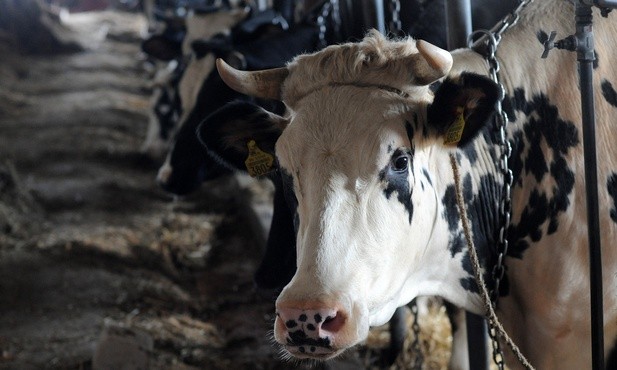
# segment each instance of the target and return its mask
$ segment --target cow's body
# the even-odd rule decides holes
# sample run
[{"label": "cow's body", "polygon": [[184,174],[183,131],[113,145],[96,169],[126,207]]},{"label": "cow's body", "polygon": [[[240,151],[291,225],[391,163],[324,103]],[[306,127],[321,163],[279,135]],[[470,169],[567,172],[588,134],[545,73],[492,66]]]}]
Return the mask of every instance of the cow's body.
[{"label": "cow's body", "polygon": [[[590,321],[588,249],[580,96],[575,53],[554,51],[544,60],[538,59],[543,47],[537,41],[538,33],[556,31],[560,38],[574,33],[573,5],[565,1],[543,1],[532,5],[534,11],[525,12],[520,25],[505,36],[499,50],[503,79],[517,118],[509,126],[509,134],[514,148],[511,163],[515,178],[512,196],[513,218],[509,230],[510,247],[508,265],[509,294],[499,300],[500,314],[506,328],[528,354],[532,363],[540,369],[581,369],[590,367]],[[617,57],[615,38],[617,27],[614,16],[603,19],[596,10],[594,15],[595,47],[597,58],[594,76],[598,165],[598,189],[599,193],[604,286],[605,342],[606,354],[617,338],[617,218],[611,216],[615,211],[615,174],[617,170],[617,148],[613,142],[617,137],[616,105],[612,86],[617,82],[617,71],[611,61]],[[468,50],[453,53],[455,70],[486,71],[484,61]]]},{"label": "cow's body", "polygon": [[[246,141],[255,140],[262,151],[276,154],[283,182],[287,184],[289,203],[296,213],[298,270],[277,300],[276,340],[296,357],[329,358],[364,339],[370,326],[385,323],[397,307],[420,295],[438,295],[476,314],[484,311],[471,268],[455,198],[454,178],[448,155],[455,154],[461,174],[465,202],[475,244],[486,272],[494,263],[503,182],[498,166],[499,150],[489,125],[482,126],[497,95],[495,86],[477,75],[459,73],[470,71],[486,75],[486,64],[482,57],[467,49],[454,52],[454,60],[425,44],[406,40],[392,42],[372,33],[360,44],[345,44],[300,57],[283,69],[249,74],[238,73],[220,64],[227,83],[241,91],[283,100],[291,110],[289,117],[246,115],[254,127],[246,128],[238,117],[218,133],[228,145],[210,149],[229,161],[242,163]],[[533,365],[540,369],[581,369],[590,367],[589,291],[582,130],[575,54],[553,51],[547,60],[539,59],[542,49],[536,34],[556,30],[561,37],[574,33],[574,6],[568,1],[551,0],[530,4],[515,27],[505,34],[498,52],[502,68],[501,73],[515,116],[507,131],[514,148],[510,162],[514,175],[512,218],[509,228],[507,287],[499,302],[498,317]],[[613,347],[617,334],[617,153],[615,127],[617,71],[610,61],[617,59],[615,40],[617,24],[595,12],[595,41],[599,61],[595,73],[600,205],[606,351]],[[445,133],[462,113],[466,124],[458,149],[442,144]],[[427,85],[451,71],[434,96]],[[509,366],[517,369],[518,363],[510,358]]]}]

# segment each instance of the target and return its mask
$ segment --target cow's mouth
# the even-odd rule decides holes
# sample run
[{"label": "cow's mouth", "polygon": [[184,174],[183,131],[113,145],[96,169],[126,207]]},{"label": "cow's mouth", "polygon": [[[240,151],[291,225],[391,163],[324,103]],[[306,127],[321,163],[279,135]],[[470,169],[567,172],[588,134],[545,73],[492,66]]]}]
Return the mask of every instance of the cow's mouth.
[{"label": "cow's mouth", "polygon": [[334,349],[331,347],[316,346],[306,345],[285,345],[284,347],[290,354],[299,359],[306,359],[327,360],[335,357],[342,353],[345,350],[339,349]]}]

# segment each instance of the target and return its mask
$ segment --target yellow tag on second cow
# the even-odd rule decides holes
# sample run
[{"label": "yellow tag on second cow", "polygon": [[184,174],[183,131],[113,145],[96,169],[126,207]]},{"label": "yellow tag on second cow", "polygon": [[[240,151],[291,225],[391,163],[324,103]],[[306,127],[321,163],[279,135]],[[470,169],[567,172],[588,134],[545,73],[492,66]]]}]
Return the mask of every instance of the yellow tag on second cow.
[{"label": "yellow tag on second cow", "polygon": [[455,120],[452,124],[447,130],[445,134],[444,140],[444,144],[449,145],[457,144],[461,140],[465,125],[464,111],[464,107],[457,107],[457,116]]},{"label": "yellow tag on second cow", "polygon": [[272,167],[274,162],[273,156],[263,151],[259,148],[254,140],[250,140],[247,144],[248,148],[248,156],[245,162],[246,167],[248,172],[251,177],[255,177],[264,175],[272,171]]}]

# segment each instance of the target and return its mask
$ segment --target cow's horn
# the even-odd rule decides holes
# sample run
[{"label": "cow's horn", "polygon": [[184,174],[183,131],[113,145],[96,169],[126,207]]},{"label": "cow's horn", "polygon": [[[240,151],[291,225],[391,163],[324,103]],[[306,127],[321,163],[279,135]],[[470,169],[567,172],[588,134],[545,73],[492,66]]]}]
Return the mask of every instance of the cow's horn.
[{"label": "cow's horn", "polygon": [[429,84],[445,76],[451,69],[453,62],[452,56],[449,52],[423,40],[417,40],[416,46],[420,54],[426,62],[426,65],[421,65],[416,74],[417,81],[423,84]]},{"label": "cow's horn", "polygon": [[288,69],[285,67],[270,69],[259,71],[243,71],[235,69],[227,64],[223,59],[217,58],[216,64],[218,71],[223,81],[232,89],[244,94],[256,97],[263,98],[280,100],[281,96],[281,87],[283,82],[289,73]]}]

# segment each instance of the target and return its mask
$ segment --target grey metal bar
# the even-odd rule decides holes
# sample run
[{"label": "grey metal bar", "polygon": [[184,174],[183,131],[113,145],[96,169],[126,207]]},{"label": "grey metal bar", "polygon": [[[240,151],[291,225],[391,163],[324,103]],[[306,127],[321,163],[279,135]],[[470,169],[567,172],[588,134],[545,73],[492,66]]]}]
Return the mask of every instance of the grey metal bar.
[{"label": "grey metal bar", "polygon": [[375,24],[374,26],[380,33],[385,34],[386,32],[385,19],[384,4],[383,0],[373,0],[373,7],[375,14],[374,13]]},{"label": "grey metal bar", "polygon": [[599,370],[604,369],[603,296],[600,230],[597,179],[597,163],[596,152],[593,71],[593,62],[595,58],[592,23],[592,11],[590,6],[577,2],[576,7],[576,20],[577,58],[579,65],[579,73],[583,126],[583,134],[586,192],[588,225],[590,277],[592,368]]},{"label": "grey metal bar", "polygon": [[488,330],[488,326],[484,317],[468,312],[466,312],[468,350],[469,370],[488,370],[490,366],[489,361],[489,357],[487,352],[488,340],[487,336]]},{"label": "grey metal bar", "polygon": [[471,34],[472,29],[470,0],[445,0],[445,7],[447,30],[447,41],[448,49],[451,50],[467,46],[467,38],[469,34]]}]

